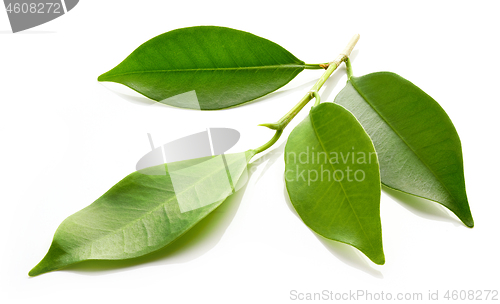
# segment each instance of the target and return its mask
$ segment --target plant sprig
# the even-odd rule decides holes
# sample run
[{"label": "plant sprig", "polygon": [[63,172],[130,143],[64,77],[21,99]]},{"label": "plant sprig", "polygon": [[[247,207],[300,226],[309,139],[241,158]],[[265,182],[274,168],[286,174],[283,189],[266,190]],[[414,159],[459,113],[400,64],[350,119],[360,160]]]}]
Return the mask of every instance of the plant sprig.
[{"label": "plant sprig", "polygon": [[[292,109],[276,122],[260,124],[275,131],[274,136],[262,146],[240,153],[215,155],[159,165],[130,174],[90,205],[65,219],[58,228],[48,253],[28,274],[34,276],[88,260],[107,260],[128,259],[144,255],[169,245],[213,211],[246,182],[248,175],[245,169],[253,156],[264,151],[276,143],[291,120],[314,98],[315,102],[307,117],[291,131],[285,150],[285,181],[290,200],[304,223],[322,237],[353,245],[376,264],[384,264],[380,212],[381,185],[409,194],[437,202],[454,212],[466,226],[473,227],[474,223],[467,199],[460,139],[450,119],[437,102],[409,81],[394,73],[380,72],[354,78],[349,56],[360,36],[356,34],[336,59],[325,64],[306,64],[276,43],[243,31],[213,26],[202,26],[175,30],[156,37],[141,45],[116,67],[100,76],[97,80],[121,83],[156,101],[178,107],[213,110],[238,106],[261,97],[283,86],[305,69],[327,69],[317,82]],[[348,83],[335,99],[335,103],[321,102],[319,91],[325,82],[342,62],[346,63]],[[195,104],[175,96],[195,91],[197,99]]]}]

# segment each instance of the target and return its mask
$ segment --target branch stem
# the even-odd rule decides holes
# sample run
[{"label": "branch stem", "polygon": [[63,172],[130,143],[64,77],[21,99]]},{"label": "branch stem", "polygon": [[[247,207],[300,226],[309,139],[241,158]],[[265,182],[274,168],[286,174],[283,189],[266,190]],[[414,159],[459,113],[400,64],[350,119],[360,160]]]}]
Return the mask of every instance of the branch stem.
[{"label": "branch stem", "polygon": [[[276,131],[276,132],[272,139],[260,147],[254,150],[256,155],[257,154],[266,150],[274,144],[279,138],[283,132],[284,129],[289,123],[302,109],[308,102],[314,98],[316,99],[315,106],[317,106],[320,102],[319,91],[326,81],[343,61],[347,63],[349,56],[359,39],[359,34],[355,34],[351,39],[342,52],[338,55],[336,59],[329,63],[316,65],[310,64],[306,64],[306,70],[310,65],[309,69],[327,68],[326,70],[311,89],[291,110],[275,123],[260,124],[260,126],[264,126]],[[348,71],[351,70],[349,61]]]}]

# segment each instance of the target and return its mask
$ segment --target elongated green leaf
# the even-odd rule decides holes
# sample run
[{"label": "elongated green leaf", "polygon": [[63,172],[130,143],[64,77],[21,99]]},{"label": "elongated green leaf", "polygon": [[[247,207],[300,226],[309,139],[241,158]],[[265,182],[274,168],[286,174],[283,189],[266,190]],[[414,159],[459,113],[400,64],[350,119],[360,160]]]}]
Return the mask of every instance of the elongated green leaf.
[{"label": "elongated green leaf", "polygon": [[174,241],[220,205],[234,191],[234,187],[246,172],[247,163],[254,154],[253,150],[243,153],[225,155],[225,166],[223,156],[219,156],[178,162],[165,165],[164,175],[149,175],[159,173],[159,166],[149,168],[130,174],[109,190],[92,204],[64,220],[58,228],[48,252],[41,262],[30,271],[29,275],[34,276],[86,260],[113,260],[137,257],[159,249]]},{"label": "elongated green leaf", "polygon": [[438,103],[415,85],[395,73],[381,72],[358,77],[352,77],[346,86],[336,97],[335,102],[345,107],[355,115],[373,140],[379,157],[382,183],[391,188],[440,203],[452,211],[470,228],[474,225],[466,194],[461,146],[459,137],[450,119]]},{"label": "elongated green leaf", "polygon": [[282,47],[268,40],[249,33],[228,28],[212,26],[200,26],[174,30],[155,37],[140,46],[115,68],[101,75],[97,80],[121,83],[154,100],[184,108],[198,108],[193,103],[169,98],[186,92],[195,91],[199,104],[199,109],[212,110],[230,107],[250,101],[267,94],[285,85],[305,68],[304,63]]},{"label": "elongated green leaf", "polygon": [[285,175],[286,185],[292,204],[306,225],[323,237],[349,244],[357,248],[377,264],[384,264],[385,260],[382,244],[380,213],[380,179],[378,162],[374,147],[369,137],[354,116],[341,106],[330,103],[325,103],[314,107],[307,118],[302,121],[290,134],[285,151],[286,170]]}]

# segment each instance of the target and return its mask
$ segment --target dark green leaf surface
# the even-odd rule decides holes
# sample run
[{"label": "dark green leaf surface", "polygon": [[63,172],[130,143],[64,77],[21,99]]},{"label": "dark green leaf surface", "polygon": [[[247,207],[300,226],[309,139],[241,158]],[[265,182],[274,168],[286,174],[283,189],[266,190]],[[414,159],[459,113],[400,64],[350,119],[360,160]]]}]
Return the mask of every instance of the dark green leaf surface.
[{"label": "dark green leaf surface", "polygon": [[64,220],[58,228],[50,248],[43,260],[30,271],[29,275],[34,276],[86,260],[112,260],[134,258],[158,250],[174,241],[220,205],[233,191],[233,186],[246,172],[247,163],[254,154],[253,150],[245,153],[229,154],[225,155],[227,167],[221,156],[183,161],[165,165],[167,171],[166,175],[150,175],[158,172],[158,166],[149,168],[130,174],[114,186],[92,204]]},{"label": "dark green leaf surface", "polygon": [[436,101],[412,83],[393,73],[381,72],[358,77],[352,77],[346,86],[336,97],[335,102],[345,107],[356,116],[372,139],[379,157],[382,183],[391,188],[440,203],[452,211],[470,228],[474,225],[466,194],[461,146],[459,137],[449,117]]},{"label": "dark green leaf surface", "polygon": [[152,99],[178,107],[197,108],[190,103],[185,103],[176,99],[167,99],[178,94],[195,91],[201,110],[221,109],[245,103],[267,94],[285,85],[305,68],[305,64],[279,45],[268,40],[246,32],[223,27],[209,26],[200,26],[174,30],[155,37],[140,46],[115,68],[100,76],[97,80],[121,83]]},{"label": "dark green leaf surface", "polygon": [[325,103],[314,107],[308,116],[291,133],[286,146],[285,153],[286,169],[285,174],[286,186],[293,206],[306,225],[323,237],[349,244],[357,248],[376,264],[384,264],[385,260],[382,243],[380,212],[380,182],[379,167],[374,147],[369,137],[354,116],[341,106],[330,103]]}]

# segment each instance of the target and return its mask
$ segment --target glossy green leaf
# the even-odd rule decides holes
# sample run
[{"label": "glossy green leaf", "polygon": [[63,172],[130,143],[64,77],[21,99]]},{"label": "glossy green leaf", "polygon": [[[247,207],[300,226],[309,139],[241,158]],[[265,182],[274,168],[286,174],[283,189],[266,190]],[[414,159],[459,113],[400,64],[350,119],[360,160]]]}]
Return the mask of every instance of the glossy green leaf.
[{"label": "glossy green leaf", "polygon": [[[249,151],[245,153],[230,154],[224,155],[226,164],[221,156],[190,160],[152,167],[130,174],[114,186],[92,204],[64,220],[58,228],[48,252],[41,262],[30,271],[29,275],[34,276],[86,260],[112,260],[134,258],[158,250],[174,241],[220,205],[234,190],[234,185],[245,176],[247,163],[255,152]],[[163,175],[156,175],[164,166]]]},{"label": "glossy green leaf", "polygon": [[470,228],[474,225],[466,194],[461,146],[459,137],[449,117],[436,101],[412,83],[393,73],[381,72],[358,77],[352,77],[346,86],[336,97],[335,102],[345,107],[356,116],[372,139],[379,157],[382,183],[391,188],[440,203],[452,211]]},{"label": "glossy green leaf", "polygon": [[306,118],[290,134],[285,151],[286,169],[285,173],[286,187],[294,208],[307,226],[317,233],[326,238],[349,244],[357,248],[376,264],[384,264],[385,260],[382,243],[380,212],[380,180],[379,167],[374,147],[368,135],[353,115],[341,106],[329,102],[314,107]]},{"label": "glossy green leaf", "polygon": [[182,99],[168,98],[184,93],[194,91],[198,99],[200,110],[213,110],[235,106],[253,100],[278,89],[290,81],[306,67],[304,63],[282,47],[268,40],[246,32],[223,27],[209,26],[199,26],[174,30],[155,37],[140,46],[115,68],[101,75],[97,80],[121,83],[154,100],[178,107],[188,108],[199,108],[192,103],[186,103]]}]

